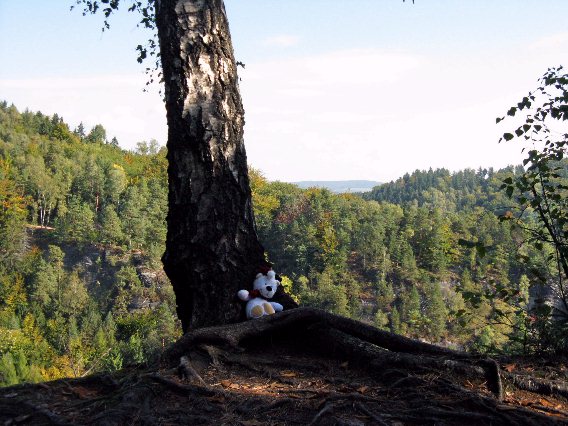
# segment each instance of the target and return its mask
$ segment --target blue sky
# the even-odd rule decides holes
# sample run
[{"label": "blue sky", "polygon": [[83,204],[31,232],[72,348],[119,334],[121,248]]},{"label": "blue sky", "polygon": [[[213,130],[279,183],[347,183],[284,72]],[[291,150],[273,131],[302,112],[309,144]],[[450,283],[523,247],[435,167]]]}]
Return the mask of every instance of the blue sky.
[{"label": "blue sky", "polygon": [[[416,168],[443,167],[455,170],[467,167],[491,166],[500,167],[520,161],[520,147],[514,144],[496,144],[500,134],[507,130],[507,124],[496,126],[494,119],[536,85],[536,79],[552,66],[568,63],[568,0],[416,0],[415,4],[398,0],[225,0],[237,59],[247,64],[240,72],[242,94],[246,112],[245,140],[250,165],[263,171],[268,178],[292,181],[312,179],[366,179],[388,181]],[[82,17],[80,11],[68,11],[73,0],[0,0],[0,96],[19,107],[62,115],[73,127],[82,120],[88,128],[100,122],[125,148],[133,148],[138,141],[155,138],[162,144],[166,143],[165,112],[156,86],[145,94],[143,67],[136,63],[135,46],[148,38],[144,31],[136,28],[136,17],[123,11],[112,18],[110,31],[101,33],[101,16]]]}]

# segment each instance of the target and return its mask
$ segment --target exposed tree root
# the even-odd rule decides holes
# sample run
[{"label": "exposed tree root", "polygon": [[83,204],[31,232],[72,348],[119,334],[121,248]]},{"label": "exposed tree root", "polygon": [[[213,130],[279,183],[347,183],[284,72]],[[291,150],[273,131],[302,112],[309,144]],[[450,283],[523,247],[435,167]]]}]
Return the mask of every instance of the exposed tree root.
[{"label": "exposed tree root", "polygon": [[388,426],[388,424],[383,418],[383,417],[369,410],[366,406],[361,403],[357,403],[356,402],[355,407],[363,413],[370,417],[377,425],[382,426]]},{"label": "exposed tree root", "polygon": [[174,392],[184,396],[191,395],[206,396],[210,397],[216,395],[220,393],[219,391],[187,384],[181,384],[175,381],[158,374],[152,374],[147,377],[165,386]]},{"label": "exposed tree root", "polygon": [[373,375],[383,371],[387,368],[398,368],[407,371],[445,371],[451,374],[464,374],[473,378],[482,376],[486,379],[488,389],[493,393],[498,400],[502,400],[502,388],[498,364],[492,359],[472,359],[472,363],[466,363],[461,355],[462,361],[422,355],[392,352],[382,350],[373,345],[339,331],[332,328],[325,328],[319,324],[313,334],[314,339],[319,340],[318,346],[339,352],[346,357],[368,367]]},{"label": "exposed tree root", "polygon": [[378,329],[364,323],[316,309],[310,308],[297,308],[261,318],[253,321],[214,327],[201,328],[187,333],[174,344],[164,355],[164,361],[168,363],[178,363],[181,356],[193,345],[200,343],[223,345],[238,349],[242,341],[252,338],[257,338],[270,333],[274,333],[287,329],[296,328],[300,330],[316,323],[323,323],[328,326],[383,348],[397,352],[439,355],[454,358],[471,358],[470,355],[418,341]]},{"label": "exposed tree root", "polygon": [[520,389],[545,395],[560,395],[568,399],[568,385],[566,382],[562,382],[537,378],[524,375],[509,373],[505,372],[504,375],[514,386]]},{"label": "exposed tree root", "polygon": [[[262,357],[255,359],[244,353],[245,347],[255,341],[292,338],[303,343],[304,349],[344,360],[348,364],[366,371],[385,386],[391,392],[404,391],[409,399],[415,398],[420,406],[420,415],[398,414],[377,413],[364,404],[377,402],[375,398],[362,395],[339,395],[329,394],[310,423],[315,424],[327,416],[333,416],[339,402],[351,398],[359,403],[358,410],[378,423],[391,419],[411,422],[427,419],[462,418],[489,424],[496,419],[506,422],[512,419],[530,424],[524,413],[509,413],[498,406],[503,397],[502,375],[497,361],[490,359],[442,348],[389,333],[356,321],[311,308],[299,308],[245,323],[202,329],[187,333],[164,357],[164,362],[171,364],[179,355],[192,351],[198,345],[204,343],[227,347],[228,351],[217,349],[212,358],[217,362],[243,367],[267,377],[273,377],[273,369],[285,365],[287,360],[278,359],[274,361]],[[466,401],[468,409],[455,410],[433,405],[425,409],[419,393],[413,390],[429,387],[445,390],[459,400]],[[494,399],[464,388],[461,384],[453,382],[455,376],[459,376],[462,380],[483,383]],[[313,370],[309,365],[297,361],[287,363],[294,368]],[[294,383],[293,379],[280,379],[284,383]],[[555,392],[561,391],[562,387],[555,387]],[[532,383],[532,389],[540,388]]]},{"label": "exposed tree root", "polygon": [[[488,389],[500,400],[502,399],[502,387],[499,368],[495,361],[488,359],[480,359],[464,353],[442,348],[377,329],[366,324],[319,310],[310,308],[300,308],[261,318],[258,320],[218,327],[203,328],[186,334],[166,353],[164,359],[171,364],[174,360],[178,362],[181,356],[197,344],[204,343],[225,345],[239,350],[241,343],[247,339],[264,337],[269,334],[281,333],[287,330],[301,329],[310,331],[308,342],[318,341],[318,346],[328,349],[333,348],[352,359],[365,364],[371,364],[376,370],[381,370],[386,366],[397,366],[407,369],[418,369],[431,368],[436,370],[443,369],[465,372],[474,376],[482,375],[486,380]],[[380,350],[379,347],[389,350]]]},{"label": "exposed tree root", "polygon": [[320,420],[322,418],[329,413],[334,409],[334,404],[327,402],[320,411],[318,411],[314,418],[312,420],[309,425],[310,426],[316,425]]},{"label": "exposed tree root", "polygon": [[[528,391],[511,391],[514,377],[503,373],[508,390],[506,403],[500,401],[501,373],[495,361],[435,347],[386,333],[360,323],[314,310],[300,309],[282,315],[236,325],[198,330],[188,334],[164,357],[163,370],[155,367],[148,370],[130,369],[111,375],[97,375],[75,380],[62,380],[40,385],[27,385],[0,390],[0,424],[179,424],[366,425],[554,425],[568,423],[568,404],[561,398],[536,396],[527,400]],[[558,396],[563,386],[549,388]]]},{"label": "exposed tree root", "polygon": [[180,359],[180,363],[178,369],[179,375],[183,378],[195,378],[199,381],[201,385],[206,386],[206,384],[201,376],[197,372],[193,366],[188,356],[182,356]]}]

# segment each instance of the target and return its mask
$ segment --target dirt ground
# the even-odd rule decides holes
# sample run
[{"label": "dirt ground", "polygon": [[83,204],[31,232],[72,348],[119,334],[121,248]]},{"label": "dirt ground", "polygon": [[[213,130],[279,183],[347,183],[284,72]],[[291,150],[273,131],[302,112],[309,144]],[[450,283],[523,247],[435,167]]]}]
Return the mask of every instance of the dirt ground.
[{"label": "dirt ground", "polygon": [[132,366],[116,373],[4,388],[0,389],[0,422],[5,425],[47,424],[62,425],[158,425],[203,424],[251,426],[266,425],[547,425],[568,424],[568,360],[560,357],[525,357],[492,359],[451,351],[388,333],[358,322],[313,309],[300,308],[293,311],[243,323],[197,330],[184,336],[163,354],[161,361],[152,366]]},{"label": "dirt ground", "polygon": [[[410,372],[394,368],[369,374],[368,369],[338,357],[301,353],[273,345],[251,348],[241,353],[228,352],[214,347],[202,347],[190,356],[189,377],[181,377],[182,369],[131,368],[112,375],[102,375],[0,389],[0,421],[5,425],[35,424],[77,425],[88,424],[111,425],[146,424],[173,425],[183,424],[262,425],[420,425],[437,424],[460,425],[531,424],[568,424],[568,400],[560,395],[543,395],[517,389],[505,381],[503,402],[497,402],[482,380],[454,377],[451,381],[437,371]],[[528,374],[556,380],[566,380],[567,370],[566,359],[553,362],[549,359],[521,358],[500,361],[503,371],[519,374]]]}]

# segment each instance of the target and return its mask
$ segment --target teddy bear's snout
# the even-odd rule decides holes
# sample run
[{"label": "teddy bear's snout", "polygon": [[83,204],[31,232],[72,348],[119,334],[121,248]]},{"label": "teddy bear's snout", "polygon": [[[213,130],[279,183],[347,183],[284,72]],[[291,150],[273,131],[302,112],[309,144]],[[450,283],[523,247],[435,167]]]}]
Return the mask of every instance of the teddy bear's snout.
[{"label": "teddy bear's snout", "polygon": [[272,287],[271,286],[267,286],[266,289],[267,291],[271,292],[272,291]]}]

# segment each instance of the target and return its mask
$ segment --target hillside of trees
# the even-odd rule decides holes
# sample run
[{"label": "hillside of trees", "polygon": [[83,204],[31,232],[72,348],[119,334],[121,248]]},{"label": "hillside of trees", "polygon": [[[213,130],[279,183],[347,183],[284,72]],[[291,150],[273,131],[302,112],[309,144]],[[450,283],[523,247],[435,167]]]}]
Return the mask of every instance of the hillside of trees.
[{"label": "hillside of trees", "polygon": [[0,104],[0,197],[2,209],[0,215],[0,383],[5,385],[54,379],[67,376],[78,377],[101,370],[114,371],[129,363],[140,363],[153,358],[180,333],[176,323],[175,302],[171,288],[161,269],[160,261],[166,229],[167,184],[165,152],[154,143],[140,143],[135,153],[121,150],[115,138],[107,143],[104,126],[98,125],[86,133],[81,124],[72,132],[62,118],[29,111],[21,112],[4,102]]},{"label": "hillside of trees", "polygon": [[[0,105],[0,385],[40,381],[120,369],[125,365],[144,363],[156,358],[181,332],[176,316],[172,289],[160,266],[166,231],[167,190],[166,153],[156,142],[140,142],[134,151],[122,150],[114,138],[108,142],[105,128],[99,124],[88,131],[81,125],[72,130],[59,115],[47,116],[39,112],[22,111],[4,101]],[[504,180],[522,172],[520,166],[499,170],[466,170],[454,173],[444,170],[415,171],[363,195],[334,194],[324,189],[302,189],[292,184],[267,181],[258,170],[250,170],[258,233],[286,288],[300,303],[364,321],[384,329],[445,346],[484,352],[501,351],[523,353],[542,349],[549,326],[527,311],[528,304],[539,303],[538,278],[548,273],[545,256],[524,244],[526,232],[498,219],[509,211],[511,202],[500,188]]]},{"label": "hillside of trees", "polygon": [[289,184],[268,182],[257,174],[253,180],[256,214],[259,232],[271,259],[291,282],[292,291],[302,303],[359,319],[404,335],[450,346],[485,352],[499,351],[520,352],[534,350],[542,334],[532,326],[533,319],[528,317],[527,305],[541,302],[535,274],[546,274],[546,262],[541,254],[524,244],[526,236],[523,230],[502,222],[498,217],[511,209],[511,201],[500,189],[503,180],[520,172],[521,168],[510,167],[502,170],[465,170],[453,174],[443,169],[416,172],[375,188],[363,198],[350,194],[334,195],[322,189],[301,190]]}]

